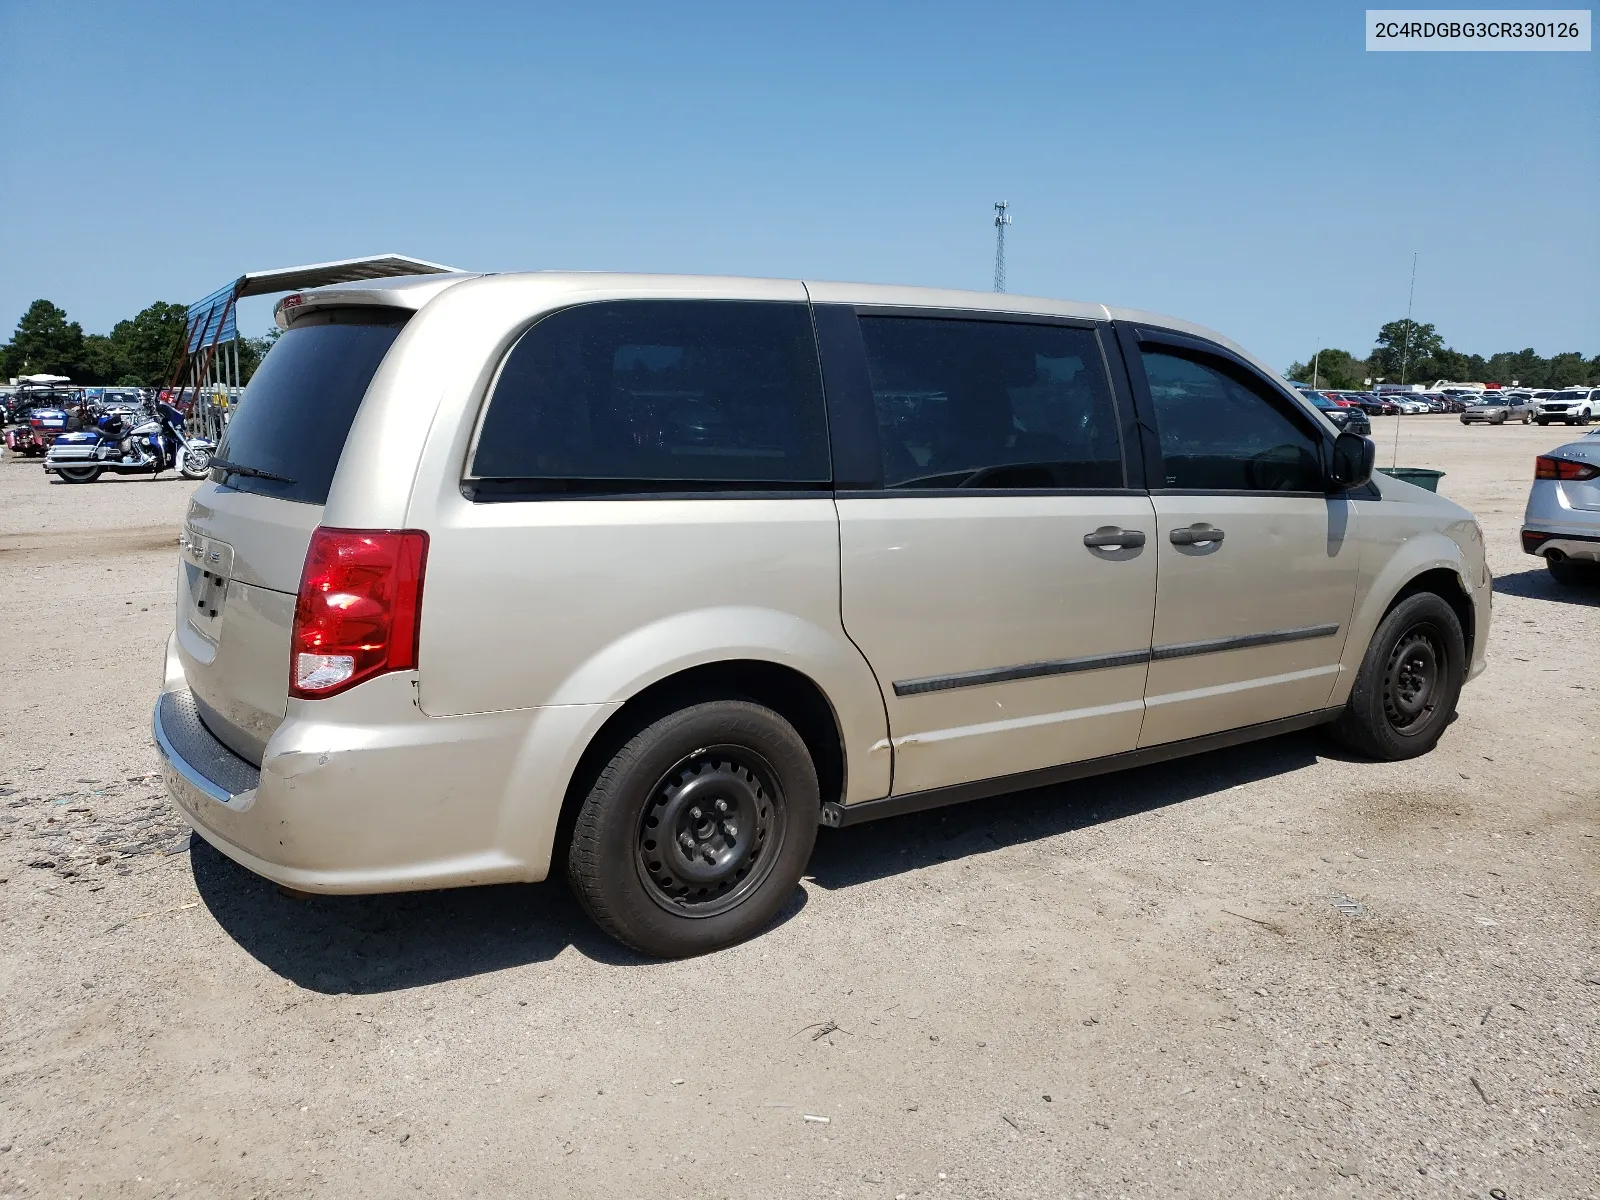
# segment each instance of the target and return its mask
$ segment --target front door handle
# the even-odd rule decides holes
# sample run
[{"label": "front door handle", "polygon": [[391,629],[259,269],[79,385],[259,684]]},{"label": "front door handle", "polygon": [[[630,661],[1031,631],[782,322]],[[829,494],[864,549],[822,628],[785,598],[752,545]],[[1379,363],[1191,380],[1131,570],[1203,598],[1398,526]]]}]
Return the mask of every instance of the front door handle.
[{"label": "front door handle", "polygon": [[1225,536],[1224,530],[1200,522],[1189,527],[1173,529],[1170,533],[1170,542],[1177,546],[1205,546],[1221,543]]},{"label": "front door handle", "polygon": [[1127,549],[1143,547],[1147,538],[1143,532],[1106,526],[1084,536],[1083,545],[1092,549]]}]

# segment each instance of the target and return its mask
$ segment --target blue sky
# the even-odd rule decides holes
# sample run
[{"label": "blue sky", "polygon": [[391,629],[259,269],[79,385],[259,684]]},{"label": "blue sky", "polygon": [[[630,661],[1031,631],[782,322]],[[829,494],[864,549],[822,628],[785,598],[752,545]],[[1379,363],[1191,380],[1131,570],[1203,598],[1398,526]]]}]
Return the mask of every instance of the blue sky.
[{"label": "blue sky", "polygon": [[[1420,255],[1415,311],[1462,351],[1600,349],[1600,67],[1593,54],[1366,54],[1362,8],[1351,5],[878,4],[342,3],[251,5],[0,3],[0,337],[35,297],[48,296],[95,333],[157,298],[189,302],[243,271],[392,250],[480,270],[567,268],[718,272],[988,288],[993,265],[992,201],[1012,203],[1007,268],[1011,292],[1135,305],[1202,321],[1284,367],[1319,343],[1365,352],[1381,322],[1403,314],[1413,251]],[[241,315],[247,333],[267,327],[271,302],[257,299]]]}]

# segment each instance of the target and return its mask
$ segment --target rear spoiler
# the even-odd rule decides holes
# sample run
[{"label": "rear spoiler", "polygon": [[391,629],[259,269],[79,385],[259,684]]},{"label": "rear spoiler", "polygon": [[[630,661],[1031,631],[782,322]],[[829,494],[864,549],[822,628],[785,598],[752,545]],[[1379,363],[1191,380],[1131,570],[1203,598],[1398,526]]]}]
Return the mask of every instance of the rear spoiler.
[{"label": "rear spoiler", "polygon": [[290,293],[279,300],[274,309],[274,318],[279,327],[286,330],[306,314],[334,307],[393,308],[411,311],[419,310],[439,294],[461,282],[480,277],[479,273],[452,272],[400,277],[328,286]]}]

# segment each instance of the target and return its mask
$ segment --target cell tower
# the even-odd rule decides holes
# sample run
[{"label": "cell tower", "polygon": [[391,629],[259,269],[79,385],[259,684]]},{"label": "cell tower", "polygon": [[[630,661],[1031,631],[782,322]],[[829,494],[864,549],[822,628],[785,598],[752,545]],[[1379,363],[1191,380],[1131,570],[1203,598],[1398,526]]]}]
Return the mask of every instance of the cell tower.
[{"label": "cell tower", "polygon": [[1013,221],[1008,211],[1008,202],[997,202],[993,205],[995,210],[994,223],[996,230],[996,249],[993,288],[996,293],[1003,293],[1006,289],[1005,250],[1005,228]]}]

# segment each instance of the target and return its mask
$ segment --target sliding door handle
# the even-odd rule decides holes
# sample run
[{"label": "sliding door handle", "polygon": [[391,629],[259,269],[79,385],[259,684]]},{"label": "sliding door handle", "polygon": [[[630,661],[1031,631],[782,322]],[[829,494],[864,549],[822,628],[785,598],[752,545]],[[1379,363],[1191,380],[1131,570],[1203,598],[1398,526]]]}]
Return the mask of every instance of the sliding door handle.
[{"label": "sliding door handle", "polygon": [[1203,523],[1184,528],[1173,529],[1170,533],[1170,542],[1176,546],[1207,546],[1221,543],[1225,536],[1225,531]]},{"label": "sliding door handle", "polygon": [[1093,549],[1129,549],[1143,547],[1146,541],[1146,535],[1141,531],[1106,526],[1084,536],[1083,542],[1086,547]]}]

